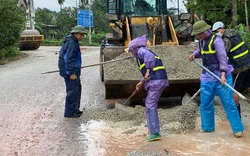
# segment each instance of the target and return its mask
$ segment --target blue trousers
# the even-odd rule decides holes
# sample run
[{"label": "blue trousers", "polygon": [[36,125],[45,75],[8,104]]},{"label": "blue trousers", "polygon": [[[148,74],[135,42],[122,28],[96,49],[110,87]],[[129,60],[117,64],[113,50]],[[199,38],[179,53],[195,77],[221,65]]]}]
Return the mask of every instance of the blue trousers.
[{"label": "blue trousers", "polygon": [[[244,128],[242,122],[240,118],[239,113],[233,99],[233,91],[226,86],[221,84],[219,81],[213,82],[205,82],[201,81],[201,95],[200,93],[201,101],[200,105],[201,125],[201,129],[207,132],[210,132],[215,130],[215,126],[214,107],[214,101],[215,95],[218,95],[222,103],[222,105],[226,113],[227,117],[228,120],[231,126],[233,133],[239,132],[243,132]],[[232,86],[233,82],[231,73],[226,77],[228,85]]]},{"label": "blue trousers", "polygon": [[73,116],[77,113],[79,112],[81,97],[81,91],[82,89],[80,77],[78,76],[76,80],[72,80],[69,78],[65,78],[66,91],[67,95],[66,94],[65,110],[64,115],[69,116]]},{"label": "blue trousers", "polygon": [[160,132],[159,123],[158,112],[157,108],[158,102],[162,93],[166,87],[167,86],[150,86],[148,90],[146,100],[145,98],[146,110],[146,114],[148,130],[150,134],[158,133]]}]

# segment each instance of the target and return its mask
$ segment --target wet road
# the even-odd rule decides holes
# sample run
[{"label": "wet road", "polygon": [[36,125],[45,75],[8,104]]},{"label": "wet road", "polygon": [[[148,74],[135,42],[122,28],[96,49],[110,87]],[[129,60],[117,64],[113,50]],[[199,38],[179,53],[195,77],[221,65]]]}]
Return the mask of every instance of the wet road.
[{"label": "wet road", "polygon": [[[0,66],[0,103],[0,148],[0,155],[83,155],[86,151],[86,144],[83,143],[85,137],[78,134],[82,129],[82,125],[86,123],[83,118],[79,119],[68,119],[63,117],[64,107],[65,91],[64,80],[56,73],[44,75],[41,75],[42,72],[57,70],[57,61],[58,55],[57,53],[60,47],[41,47],[37,50],[33,51],[25,51],[28,55],[28,57]],[[102,107],[103,103],[103,85],[99,79],[99,67],[92,67],[82,70],[82,85],[83,89],[82,93],[81,108],[90,107]],[[82,49],[83,65],[87,64],[98,63],[99,59],[99,48],[87,48],[83,47]]]},{"label": "wet road", "polygon": [[[243,112],[243,120],[246,124],[244,137],[237,139],[230,132],[230,126],[225,118],[218,118],[216,122],[216,132],[206,134],[194,132],[187,134],[162,134],[162,140],[150,143],[142,142],[147,135],[147,130],[142,124],[132,128],[127,121],[117,123],[113,122],[97,121],[92,120],[88,121],[83,116],[78,119],[69,119],[63,117],[64,108],[65,90],[64,81],[57,73],[44,75],[41,75],[42,72],[57,70],[57,65],[58,51],[60,47],[41,47],[37,50],[33,51],[26,51],[29,57],[0,66],[0,139],[0,155],[7,156],[29,156],[33,155],[46,156],[95,156],[142,155],[215,155],[250,155],[250,146],[249,109],[242,109],[247,111]],[[83,89],[81,103],[81,108],[105,108],[104,92],[104,88],[99,76],[99,67],[83,68],[81,80]],[[83,65],[98,63],[99,59],[99,48],[89,47],[82,47],[82,51]],[[197,130],[199,127],[199,120],[197,120]],[[133,131],[135,133],[128,133]]]}]

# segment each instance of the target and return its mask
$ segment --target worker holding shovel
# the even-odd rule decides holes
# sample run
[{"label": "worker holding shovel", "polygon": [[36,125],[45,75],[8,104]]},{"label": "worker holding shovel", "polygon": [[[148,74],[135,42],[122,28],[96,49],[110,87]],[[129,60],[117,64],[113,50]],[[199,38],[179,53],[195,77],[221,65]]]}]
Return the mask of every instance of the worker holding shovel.
[{"label": "worker holding shovel", "polygon": [[[201,99],[200,107],[201,125],[201,132],[211,132],[215,130],[214,103],[214,99],[215,95],[218,95],[221,101],[232,129],[234,136],[238,138],[242,136],[244,128],[238,111],[233,98],[233,94],[232,90],[228,87],[224,85],[227,82],[231,87],[233,84],[233,82],[231,73],[234,69],[232,65],[228,64],[226,50],[225,52],[224,42],[220,36],[214,35],[210,29],[212,27],[204,21],[197,21],[193,26],[192,35],[196,35],[200,39],[198,45],[197,49],[193,53],[189,55],[189,60],[193,60],[196,58],[202,58],[203,66],[210,71],[216,75],[214,76],[205,70],[203,70],[200,79],[200,85],[201,91],[200,95]],[[219,77],[220,81],[214,77],[216,76]]]},{"label": "worker holding shovel", "polygon": [[147,96],[145,100],[146,110],[147,125],[148,129],[150,135],[144,140],[150,142],[148,141],[158,140],[161,138],[160,131],[158,114],[157,105],[160,97],[165,88],[169,85],[166,71],[159,56],[158,56],[147,48],[146,45],[147,40],[145,35],[141,36],[134,39],[129,43],[128,49],[134,57],[136,57],[140,72],[141,72],[143,77],[141,81],[136,85],[136,89],[139,90],[145,83],[145,88],[147,91]]}]

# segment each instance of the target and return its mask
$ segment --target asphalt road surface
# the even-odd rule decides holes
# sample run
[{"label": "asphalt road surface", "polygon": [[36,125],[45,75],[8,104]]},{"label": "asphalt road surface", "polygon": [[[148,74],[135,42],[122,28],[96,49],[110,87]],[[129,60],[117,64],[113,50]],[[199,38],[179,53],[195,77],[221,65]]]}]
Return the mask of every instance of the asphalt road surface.
[{"label": "asphalt road surface", "polygon": [[[58,52],[60,47],[41,47],[37,50],[31,51],[24,51],[22,52],[28,54],[28,57],[5,64],[0,66],[0,139],[0,155],[21,155],[19,156],[28,155],[82,155],[86,152],[84,143],[84,137],[79,135],[80,127],[85,123],[84,119],[78,120],[67,119],[63,117],[64,109],[64,104],[66,92],[63,78],[58,75],[58,73],[40,75],[41,73],[57,69]],[[81,109],[89,107],[103,107],[103,85],[99,77],[99,68],[97,66],[82,70],[82,92]],[[82,47],[83,65],[99,63],[99,47]]]}]

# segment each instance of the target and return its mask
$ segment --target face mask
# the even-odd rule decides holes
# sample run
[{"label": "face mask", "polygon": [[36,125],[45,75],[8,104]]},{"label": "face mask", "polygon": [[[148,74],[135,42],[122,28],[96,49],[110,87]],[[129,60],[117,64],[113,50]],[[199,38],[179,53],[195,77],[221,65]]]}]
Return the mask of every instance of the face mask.
[{"label": "face mask", "polygon": [[220,32],[219,32],[215,34],[219,36],[221,37],[224,35]]}]

